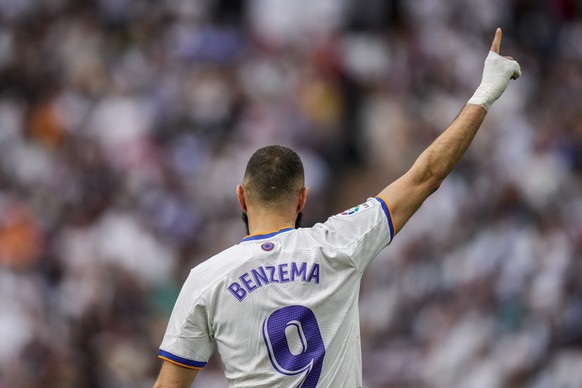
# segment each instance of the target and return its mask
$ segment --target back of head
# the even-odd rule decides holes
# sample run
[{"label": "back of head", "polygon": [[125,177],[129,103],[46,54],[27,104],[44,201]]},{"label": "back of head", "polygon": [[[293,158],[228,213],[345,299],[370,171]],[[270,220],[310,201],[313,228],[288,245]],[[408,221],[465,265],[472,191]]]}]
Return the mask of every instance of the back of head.
[{"label": "back of head", "polygon": [[304,185],[304,171],[302,162],[296,152],[289,148],[278,145],[272,145],[258,149],[252,156],[247,165],[244,177],[243,184],[247,201],[266,207],[274,207],[293,203],[297,198]]}]

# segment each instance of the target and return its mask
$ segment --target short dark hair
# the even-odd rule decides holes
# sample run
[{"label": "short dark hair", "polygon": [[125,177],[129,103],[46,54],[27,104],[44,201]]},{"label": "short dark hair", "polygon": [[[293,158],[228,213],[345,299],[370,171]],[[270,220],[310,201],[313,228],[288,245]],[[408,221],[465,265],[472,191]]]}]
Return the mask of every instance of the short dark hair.
[{"label": "short dark hair", "polygon": [[258,201],[265,205],[277,205],[293,201],[296,196],[304,185],[304,170],[302,162],[297,153],[291,149],[287,147],[279,145],[271,145],[259,149],[252,155],[247,165],[244,177],[243,184],[246,195],[248,199]]}]

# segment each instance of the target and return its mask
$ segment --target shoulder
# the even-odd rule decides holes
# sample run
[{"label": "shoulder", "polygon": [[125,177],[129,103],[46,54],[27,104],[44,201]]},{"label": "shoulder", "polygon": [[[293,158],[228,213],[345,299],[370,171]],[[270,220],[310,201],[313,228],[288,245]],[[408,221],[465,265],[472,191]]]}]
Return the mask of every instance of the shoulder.
[{"label": "shoulder", "polygon": [[314,233],[332,233],[336,231],[355,231],[356,225],[371,225],[385,221],[391,222],[390,209],[383,199],[377,197],[373,197],[361,203],[337,214],[331,216],[323,223],[318,223],[311,228]]},{"label": "shoulder", "polygon": [[327,245],[339,249],[346,249],[355,245],[364,244],[377,244],[385,246],[391,241],[394,234],[394,229],[389,207],[381,198],[370,198],[366,201],[358,205],[330,217],[325,222],[314,225],[310,230],[311,236],[323,245]]},{"label": "shoulder", "polygon": [[252,247],[241,244],[237,244],[213,256],[191,269],[190,273],[185,283],[185,286],[200,296],[206,291],[233,271],[245,263],[252,255]]},{"label": "shoulder", "polygon": [[214,274],[219,273],[243,261],[245,257],[252,254],[252,248],[243,244],[237,244],[226,249],[216,254],[193,268],[192,271],[199,273],[210,274]]}]

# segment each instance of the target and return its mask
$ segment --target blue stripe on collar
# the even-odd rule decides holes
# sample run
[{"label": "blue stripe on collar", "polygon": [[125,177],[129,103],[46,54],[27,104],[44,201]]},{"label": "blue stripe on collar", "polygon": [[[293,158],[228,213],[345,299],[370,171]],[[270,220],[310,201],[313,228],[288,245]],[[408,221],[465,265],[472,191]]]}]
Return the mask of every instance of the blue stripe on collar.
[{"label": "blue stripe on collar", "polygon": [[288,228],[284,228],[277,231],[265,234],[256,234],[247,236],[240,241],[242,242],[251,241],[255,240],[259,240],[269,238],[282,233],[290,231],[295,229],[290,227]]}]

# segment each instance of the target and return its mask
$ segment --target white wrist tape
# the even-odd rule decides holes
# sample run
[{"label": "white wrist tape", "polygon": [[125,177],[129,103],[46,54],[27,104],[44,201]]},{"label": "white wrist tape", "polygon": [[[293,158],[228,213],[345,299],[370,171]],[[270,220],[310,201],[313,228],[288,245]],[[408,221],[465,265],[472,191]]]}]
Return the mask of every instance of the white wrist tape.
[{"label": "white wrist tape", "polygon": [[473,96],[469,99],[468,104],[480,105],[488,111],[491,106],[502,94],[505,90],[511,78],[518,79],[521,75],[520,65],[514,60],[508,59],[490,50],[485,62],[482,79],[481,83],[475,92]]}]

